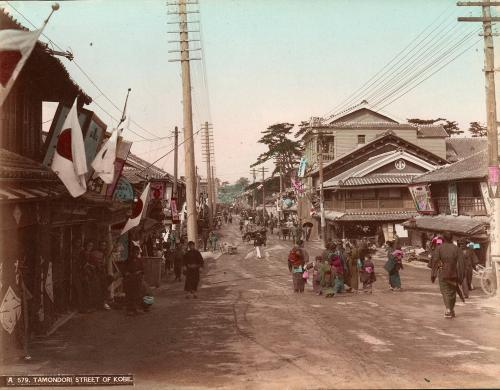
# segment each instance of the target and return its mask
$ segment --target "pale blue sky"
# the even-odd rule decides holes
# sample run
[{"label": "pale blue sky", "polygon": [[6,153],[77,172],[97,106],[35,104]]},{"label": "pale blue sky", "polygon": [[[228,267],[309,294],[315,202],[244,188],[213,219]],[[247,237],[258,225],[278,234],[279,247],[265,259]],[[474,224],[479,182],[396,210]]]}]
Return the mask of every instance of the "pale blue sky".
[{"label": "pale blue sky", "polygon": [[[256,141],[267,126],[280,122],[298,123],[312,116],[320,116],[332,109],[376,72],[428,25],[440,15],[446,17],[445,23],[453,22],[458,15],[478,14],[477,8],[456,7],[455,1],[441,0],[310,0],[201,0],[200,9],[211,110],[211,117],[214,127],[217,173],[220,178],[232,181],[241,176],[248,176],[249,166],[263,149]],[[176,27],[168,24],[166,1],[102,0],[84,1],[61,2],[61,8],[52,18],[45,32],[51,39],[64,48],[71,48],[77,61],[100,87],[118,106],[122,106],[127,87],[133,88],[128,108],[130,116],[146,128],[161,136],[169,135],[175,125],[182,126],[180,63],[167,61],[175,56],[166,52],[175,46],[166,42],[177,37],[166,32]],[[482,41],[471,50],[414,90],[384,110],[402,120],[411,117],[433,118],[439,116],[458,121],[465,128],[470,121],[485,121]],[[194,128],[198,128],[207,118],[206,100],[201,92],[201,65],[199,61],[193,64],[194,112]],[[71,75],[89,95],[116,117],[120,115],[99,93],[73,64],[63,59]],[[50,2],[14,2],[10,3],[39,26],[50,10]],[[170,150],[171,139],[153,142],[139,142],[134,145],[132,151],[151,161]],[[203,174],[205,170],[199,153],[200,137],[196,137],[197,164]],[[110,127],[114,122],[96,106],[90,105]],[[172,172],[172,155],[157,164]],[[462,24],[454,31],[458,34],[475,26]],[[12,10],[13,15],[24,25],[30,25]],[[139,139],[130,132],[129,139]],[[143,133],[136,125],[133,130]]]}]

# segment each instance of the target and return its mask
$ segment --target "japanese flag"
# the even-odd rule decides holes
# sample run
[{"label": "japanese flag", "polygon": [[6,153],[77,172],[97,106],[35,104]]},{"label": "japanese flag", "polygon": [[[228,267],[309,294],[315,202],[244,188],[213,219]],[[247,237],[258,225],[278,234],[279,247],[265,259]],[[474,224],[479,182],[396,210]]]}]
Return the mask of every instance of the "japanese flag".
[{"label": "japanese flag", "polygon": [[86,192],[86,182],[85,175],[87,172],[87,165],[83,137],[81,128],[79,124],[75,98],[75,102],[69,112],[65,120],[58,138],[56,148],[52,162],[51,168],[59,177],[73,197],[78,197]]},{"label": "japanese flag", "polygon": [[109,138],[104,145],[97,154],[93,161],[91,165],[94,169],[96,173],[105,183],[110,184],[113,182],[115,170],[115,164],[117,146],[117,142],[120,130],[114,130]]},{"label": "japanese flag", "polygon": [[4,103],[17,77],[21,71],[26,61],[29,57],[40,35],[42,30],[29,31],[9,29],[0,30],[0,107]]},{"label": "japanese flag", "polygon": [[121,235],[125,234],[129,230],[139,225],[145,208],[146,208],[147,201],[150,187],[150,183],[148,183],[146,187],[143,191],[140,197],[134,205],[133,211],[131,216],[126,223],[122,230]]}]

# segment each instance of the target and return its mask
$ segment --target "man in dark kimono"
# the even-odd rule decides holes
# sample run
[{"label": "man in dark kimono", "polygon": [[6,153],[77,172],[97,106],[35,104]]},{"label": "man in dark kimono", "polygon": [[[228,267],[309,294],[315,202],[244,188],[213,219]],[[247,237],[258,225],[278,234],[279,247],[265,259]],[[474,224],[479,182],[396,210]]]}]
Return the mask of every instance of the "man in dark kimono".
[{"label": "man in dark kimono", "polygon": [[464,261],[465,273],[462,284],[462,288],[464,293],[465,298],[469,298],[469,291],[473,289],[472,282],[473,270],[479,262],[478,258],[475,253],[473,249],[468,246],[466,240],[461,240],[458,244],[462,250],[463,256]]},{"label": "man in dark kimono", "polygon": [[188,241],[188,249],[184,256],[184,266],[186,278],[185,283],[184,289],[186,293],[186,299],[189,299],[191,295],[195,298],[197,298],[196,292],[199,283],[200,275],[200,268],[204,266],[204,261],[200,252],[195,248],[195,243],[192,241]]},{"label": "man in dark kimono", "polygon": [[457,289],[459,289],[463,280],[464,274],[464,266],[462,250],[452,243],[452,234],[447,232],[443,234],[444,243],[436,249],[435,255],[432,260],[433,262],[433,272],[431,277],[432,283],[438,277],[441,292],[446,309],[444,316],[447,318],[451,318],[455,317],[455,313],[454,309],[456,301]]}]

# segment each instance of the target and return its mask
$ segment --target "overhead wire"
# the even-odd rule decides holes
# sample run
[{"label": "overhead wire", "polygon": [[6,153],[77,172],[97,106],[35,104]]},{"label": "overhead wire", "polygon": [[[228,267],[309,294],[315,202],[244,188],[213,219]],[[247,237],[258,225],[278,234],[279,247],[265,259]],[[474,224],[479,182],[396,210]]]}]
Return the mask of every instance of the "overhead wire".
[{"label": "overhead wire", "polygon": [[420,85],[429,78],[457,59],[480,42],[481,40],[482,39],[477,39],[473,44],[469,46],[457,55],[437,69],[419,82],[419,83],[415,85],[403,93],[399,95],[389,102],[381,107],[379,108],[382,109],[386,107],[394,102],[398,100],[413,90]]},{"label": "overhead wire", "polygon": [[[77,61],[73,58],[71,61],[75,66],[85,77],[98,91],[100,94],[98,97],[102,96],[117,110],[122,114],[122,109],[115,104],[104,92],[83,68],[79,65]],[[8,5],[33,27],[38,28],[34,23],[8,1],[5,1]],[[161,138],[156,134],[146,129],[141,125],[134,120],[130,121],[142,130],[155,138],[154,140]],[[66,51],[48,36],[44,33],[40,34],[45,37],[50,43],[64,53]],[[112,116],[99,105],[96,102],[93,98],[92,102],[107,114],[118,122],[121,121]],[[142,138],[146,141],[146,138],[129,128],[130,131]]]},{"label": "overhead wire", "polygon": [[457,39],[453,33],[453,31],[460,25],[456,24],[454,26],[441,36],[438,40],[433,43],[429,42],[430,46],[425,47],[417,52],[418,57],[405,61],[397,71],[375,90],[369,93],[366,98],[370,102],[391,88],[405,78],[411,78],[413,74],[418,73],[420,68],[449,50],[454,48],[456,44],[469,36],[471,32],[464,35],[459,35]]},{"label": "overhead wire", "polygon": [[376,106],[398,91],[403,88],[407,85],[418,81],[418,78],[424,74],[428,71],[438,66],[442,62],[451,56],[468,42],[472,37],[473,39],[478,30],[471,32],[457,42],[455,42],[453,46],[449,48],[444,52],[440,53],[438,57],[433,57],[431,62],[425,64],[425,66],[420,68],[415,72],[405,79],[394,88],[390,90],[386,90],[383,94],[379,95],[379,99],[372,105]]},{"label": "overhead wire", "polygon": [[[360,87],[341,103],[324,115],[322,117],[326,117],[331,114],[344,109],[346,107],[353,104],[358,99],[362,97],[366,90],[370,88],[380,80],[384,78],[393,68],[399,64],[402,59],[403,59],[415,49],[415,47],[407,53],[391,66],[390,65],[395,61],[417,41],[422,35],[442,18],[446,13],[446,18],[450,12],[450,10],[447,6],[442,13],[427,26],[386,64],[375,74]],[[441,25],[440,24],[430,31],[417,45],[417,48],[420,43],[426,40],[428,36],[434,32]]]}]

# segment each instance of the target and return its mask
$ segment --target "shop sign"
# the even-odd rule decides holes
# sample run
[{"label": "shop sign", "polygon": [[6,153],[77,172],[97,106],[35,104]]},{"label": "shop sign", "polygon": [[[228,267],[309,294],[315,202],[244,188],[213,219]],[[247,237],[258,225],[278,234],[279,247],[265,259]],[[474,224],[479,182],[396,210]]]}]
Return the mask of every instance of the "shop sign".
[{"label": "shop sign", "polygon": [[432,201],[431,194],[430,190],[428,185],[415,185],[409,187],[410,192],[414,201],[417,211],[422,214],[435,214],[435,208]]},{"label": "shop sign", "polygon": [[134,200],[134,191],[132,186],[129,181],[125,178],[121,176],[117,183],[115,191],[113,195],[113,199],[125,201],[130,201]]}]

